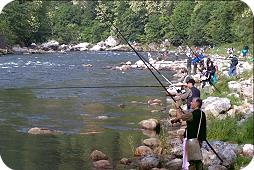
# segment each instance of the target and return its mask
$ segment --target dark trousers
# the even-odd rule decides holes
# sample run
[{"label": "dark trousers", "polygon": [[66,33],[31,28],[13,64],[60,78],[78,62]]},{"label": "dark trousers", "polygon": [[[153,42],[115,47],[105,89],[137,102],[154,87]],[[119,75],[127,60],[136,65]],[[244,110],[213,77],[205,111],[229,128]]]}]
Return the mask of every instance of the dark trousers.
[{"label": "dark trousers", "polygon": [[203,170],[203,165],[201,160],[196,160],[194,161],[189,161],[190,166],[189,164],[189,170]]}]

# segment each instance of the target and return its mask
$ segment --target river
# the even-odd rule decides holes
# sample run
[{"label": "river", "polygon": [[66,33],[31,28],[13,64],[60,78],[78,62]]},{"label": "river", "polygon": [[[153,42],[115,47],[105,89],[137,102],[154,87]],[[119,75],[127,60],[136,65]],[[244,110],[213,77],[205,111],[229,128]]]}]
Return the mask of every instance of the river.
[{"label": "river", "polygon": [[[60,53],[17,55],[9,55],[0,57],[0,148],[1,157],[10,168],[17,170],[46,170],[92,169],[92,163],[89,157],[92,151],[96,149],[102,151],[108,155],[112,164],[115,169],[121,169],[118,162],[123,157],[133,157],[133,148],[142,144],[142,140],[147,138],[139,129],[138,122],[145,119],[152,118],[158,119],[167,117],[166,113],[158,112],[153,113],[150,111],[156,108],[146,105],[148,100],[156,98],[160,99],[165,103],[165,94],[162,88],[81,88],[83,87],[106,86],[127,86],[160,85],[148,70],[142,70],[132,69],[124,72],[117,70],[105,69],[109,66],[115,66],[122,62],[130,61],[133,63],[138,60],[136,54],[131,52],[72,52],[70,53]],[[62,135],[30,135],[26,132],[33,127],[42,127],[57,130],[64,132]],[[171,81],[173,72],[165,71],[162,73]],[[118,107],[119,104],[125,104],[125,108]],[[86,64],[91,64],[93,67],[85,67]],[[98,119],[98,116],[104,116],[105,119]],[[142,53],[144,57],[148,57],[146,53]],[[91,134],[88,132],[97,132]]]}]

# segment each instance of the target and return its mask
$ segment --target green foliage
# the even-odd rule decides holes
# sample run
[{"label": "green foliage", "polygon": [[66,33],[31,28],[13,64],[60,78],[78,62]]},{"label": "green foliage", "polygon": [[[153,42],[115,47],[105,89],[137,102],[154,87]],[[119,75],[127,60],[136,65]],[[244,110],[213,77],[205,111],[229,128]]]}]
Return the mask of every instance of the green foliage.
[{"label": "green foliage", "polygon": [[171,18],[172,29],[170,35],[169,33],[169,37],[173,43],[174,44],[182,44],[184,39],[185,41],[188,37],[188,30],[190,26],[190,20],[191,14],[195,6],[195,2],[191,1],[182,1],[180,2],[179,2],[174,10],[172,15]]},{"label": "green foliage", "polygon": [[252,158],[248,157],[245,157],[241,155],[237,155],[235,164],[234,165],[234,169],[240,169],[246,166],[250,163]]},{"label": "green foliage", "polygon": [[[62,43],[75,43],[83,41],[94,43],[103,40],[110,35],[116,35],[116,31],[111,22],[120,30],[127,40],[140,42],[147,44],[154,42],[160,42],[167,37],[175,45],[180,45],[184,42],[190,43],[190,45],[215,45],[228,44],[236,41],[240,46],[247,45],[250,47],[253,40],[252,31],[253,33],[253,20],[251,11],[246,4],[240,1],[163,1],[155,1],[151,2],[145,1],[95,1],[77,1],[75,5],[72,1],[25,1],[24,3],[12,2],[5,7],[1,16],[0,27],[1,35],[5,36],[9,44],[29,45],[33,42],[38,43],[44,42],[51,39],[55,39]],[[110,26],[106,25],[107,21]]]},{"label": "green foliage", "polygon": [[235,118],[227,117],[225,119],[221,120],[217,119],[219,118],[210,117],[208,123],[208,139],[219,140],[226,141],[230,141],[242,144],[248,143],[252,143],[253,139],[253,116],[252,116],[245,122],[239,125],[238,124],[236,119]]}]

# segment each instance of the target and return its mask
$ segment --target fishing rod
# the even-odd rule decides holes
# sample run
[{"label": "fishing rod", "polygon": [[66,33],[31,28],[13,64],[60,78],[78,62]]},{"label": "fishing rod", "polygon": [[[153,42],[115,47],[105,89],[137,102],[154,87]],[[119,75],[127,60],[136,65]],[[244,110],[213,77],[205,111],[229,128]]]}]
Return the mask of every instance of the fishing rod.
[{"label": "fishing rod", "polygon": [[[176,101],[168,91],[166,88],[159,79],[154,73],[148,65],[147,63],[151,64],[145,60],[144,57],[141,56],[135,49],[128,41],[118,29],[114,24],[112,21],[110,21],[104,11],[99,7],[99,9],[102,13],[103,14],[103,18],[107,21],[111,23],[111,24],[115,29],[116,31],[121,37],[128,45],[135,53],[139,58],[141,60],[142,60],[145,65],[152,74],[156,79],[164,90],[166,91],[167,95],[171,97],[174,102],[176,102]],[[105,22],[108,27],[110,28],[110,25],[106,22]],[[153,66],[151,67],[155,69],[156,70],[158,70],[153,67]],[[180,108],[179,106],[180,110],[182,110],[181,106]],[[160,75],[162,75],[161,73]]]},{"label": "fishing rod", "polygon": [[[184,38],[181,38],[181,39],[191,51],[191,55],[195,54],[195,52],[191,49],[193,48],[189,47],[187,42],[186,42]],[[220,90],[211,82],[209,82],[217,91],[221,94]],[[179,30],[178,32],[178,28],[177,30],[176,27],[170,22],[169,22],[172,26],[177,32],[180,36]],[[205,76],[203,72],[198,68],[198,69],[201,73],[204,77]]]},{"label": "fishing rod", "polygon": [[[130,45],[130,44],[127,40],[117,28],[111,21],[106,18],[103,18],[106,20],[110,22],[113,27],[114,27],[117,32],[122,38],[136,54],[143,62],[146,66],[156,79],[166,92],[173,100],[175,103],[176,101],[172,96],[167,90],[166,88],[158,78],[153,72],[149,66],[148,68],[148,66],[145,59],[136,51],[134,47]],[[208,145],[220,160],[222,164],[223,161],[215,151],[207,140],[206,141]],[[99,6],[100,11],[103,13],[103,17],[107,16],[106,15]],[[184,110],[179,106],[179,108],[182,112]],[[110,25],[106,23],[106,25],[110,27]],[[193,52],[191,48],[190,48],[192,52]],[[171,24],[173,25],[172,22]],[[173,27],[175,28],[174,25]],[[148,63],[150,64],[149,61]],[[157,70],[156,68],[155,70]]]},{"label": "fishing rod", "polygon": [[129,85],[125,85],[121,86],[115,85],[117,86],[73,86],[57,87],[32,87],[16,88],[5,88],[1,90],[13,90],[26,89],[31,90],[29,89],[34,90],[49,90],[66,89],[99,89],[116,88],[157,88],[162,86],[156,85],[135,85],[133,86]]},{"label": "fishing rod", "polygon": [[[105,18],[105,19],[111,23],[111,24],[121,36],[127,43],[130,47],[139,57],[144,63],[146,65],[147,69],[148,67],[145,63],[145,62],[149,64],[149,66],[150,66],[161,76],[172,86],[177,90],[177,89],[174,84],[167,79],[161,72],[157,69],[145,58],[141,55],[137,53],[137,52],[134,48],[134,47],[130,45],[130,44],[125,38],[122,34],[117,28],[111,21],[107,19],[109,17]],[[99,6],[100,11],[103,13],[103,17],[107,15],[105,13]],[[111,26],[106,23],[106,25],[110,27]]]},{"label": "fishing rod", "polygon": [[[221,161],[220,165],[221,163],[222,165],[223,161],[222,159],[214,149],[207,140],[205,140],[208,145],[214,153],[219,159]],[[191,51],[192,54],[195,54],[193,50],[192,51],[192,47],[191,49],[182,37],[183,42],[185,42],[187,46]],[[179,31],[176,29],[174,25],[170,22],[170,23],[177,32],[180,36],[180,34]],[[210,82],[213,87],[218,91],[220,92],[218,93],[221,93],[215,86],[212,82]],[[202,71],[201,73],[201,70],[198,68],[202,75],[204,75]]]}]

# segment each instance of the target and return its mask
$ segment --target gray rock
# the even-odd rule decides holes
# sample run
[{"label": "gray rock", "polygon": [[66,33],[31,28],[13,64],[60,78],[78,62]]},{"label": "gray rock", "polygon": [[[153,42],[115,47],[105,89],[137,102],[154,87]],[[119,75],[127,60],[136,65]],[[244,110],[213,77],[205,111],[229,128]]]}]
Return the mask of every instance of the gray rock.
[{"label": "gray rock", "polygon": [[150,155],[147,156],[140,159],[139,166],[140,170],[149,170],[153,168],[157,168],[158,167],[160,162],[159,159],[154,156]]},{"label": "gray rock", "polygon": [[206,114],[211,114],[217,117],[219,114],[224,112],[230,109],[231,108],[231,104],[229,99],[227,98],[211,97],[209,97],[203,101],[202,109],[203,109]]},{"label": "gray rock", "polygon": [[174,170],[182,170],[182,160],[180,159],[174,159],[172,160],[168,162],[167,162],[165,166],[166,166],[166,168]]},{"label": "gray rock", "polygon": [[99,170],[112,169],[110,162],[107,160],[100,160],[93,162],[94,169],[95,167],[97,170],[101,169]]},{"label": "gray rock", "polygon": [[211,165],[213,166],[209,166],[208,169],[209,170],[226,170],[228,169],[224,166],[220,165]]},{"label": "gray rock", "polygon": [[160,145],[160,140],[156,138],[148,138],[150,139],[145,139],[143,142],[143,144],[151,148],[152,148],[156,147]]},{"label": "gray rock", "polygon": [[64,133],[56,130],[52,130],[47,128],[41,128],[35,127],[28,130],[29,135],[30,134],[37,135],[54,135],[61,134]]}]

